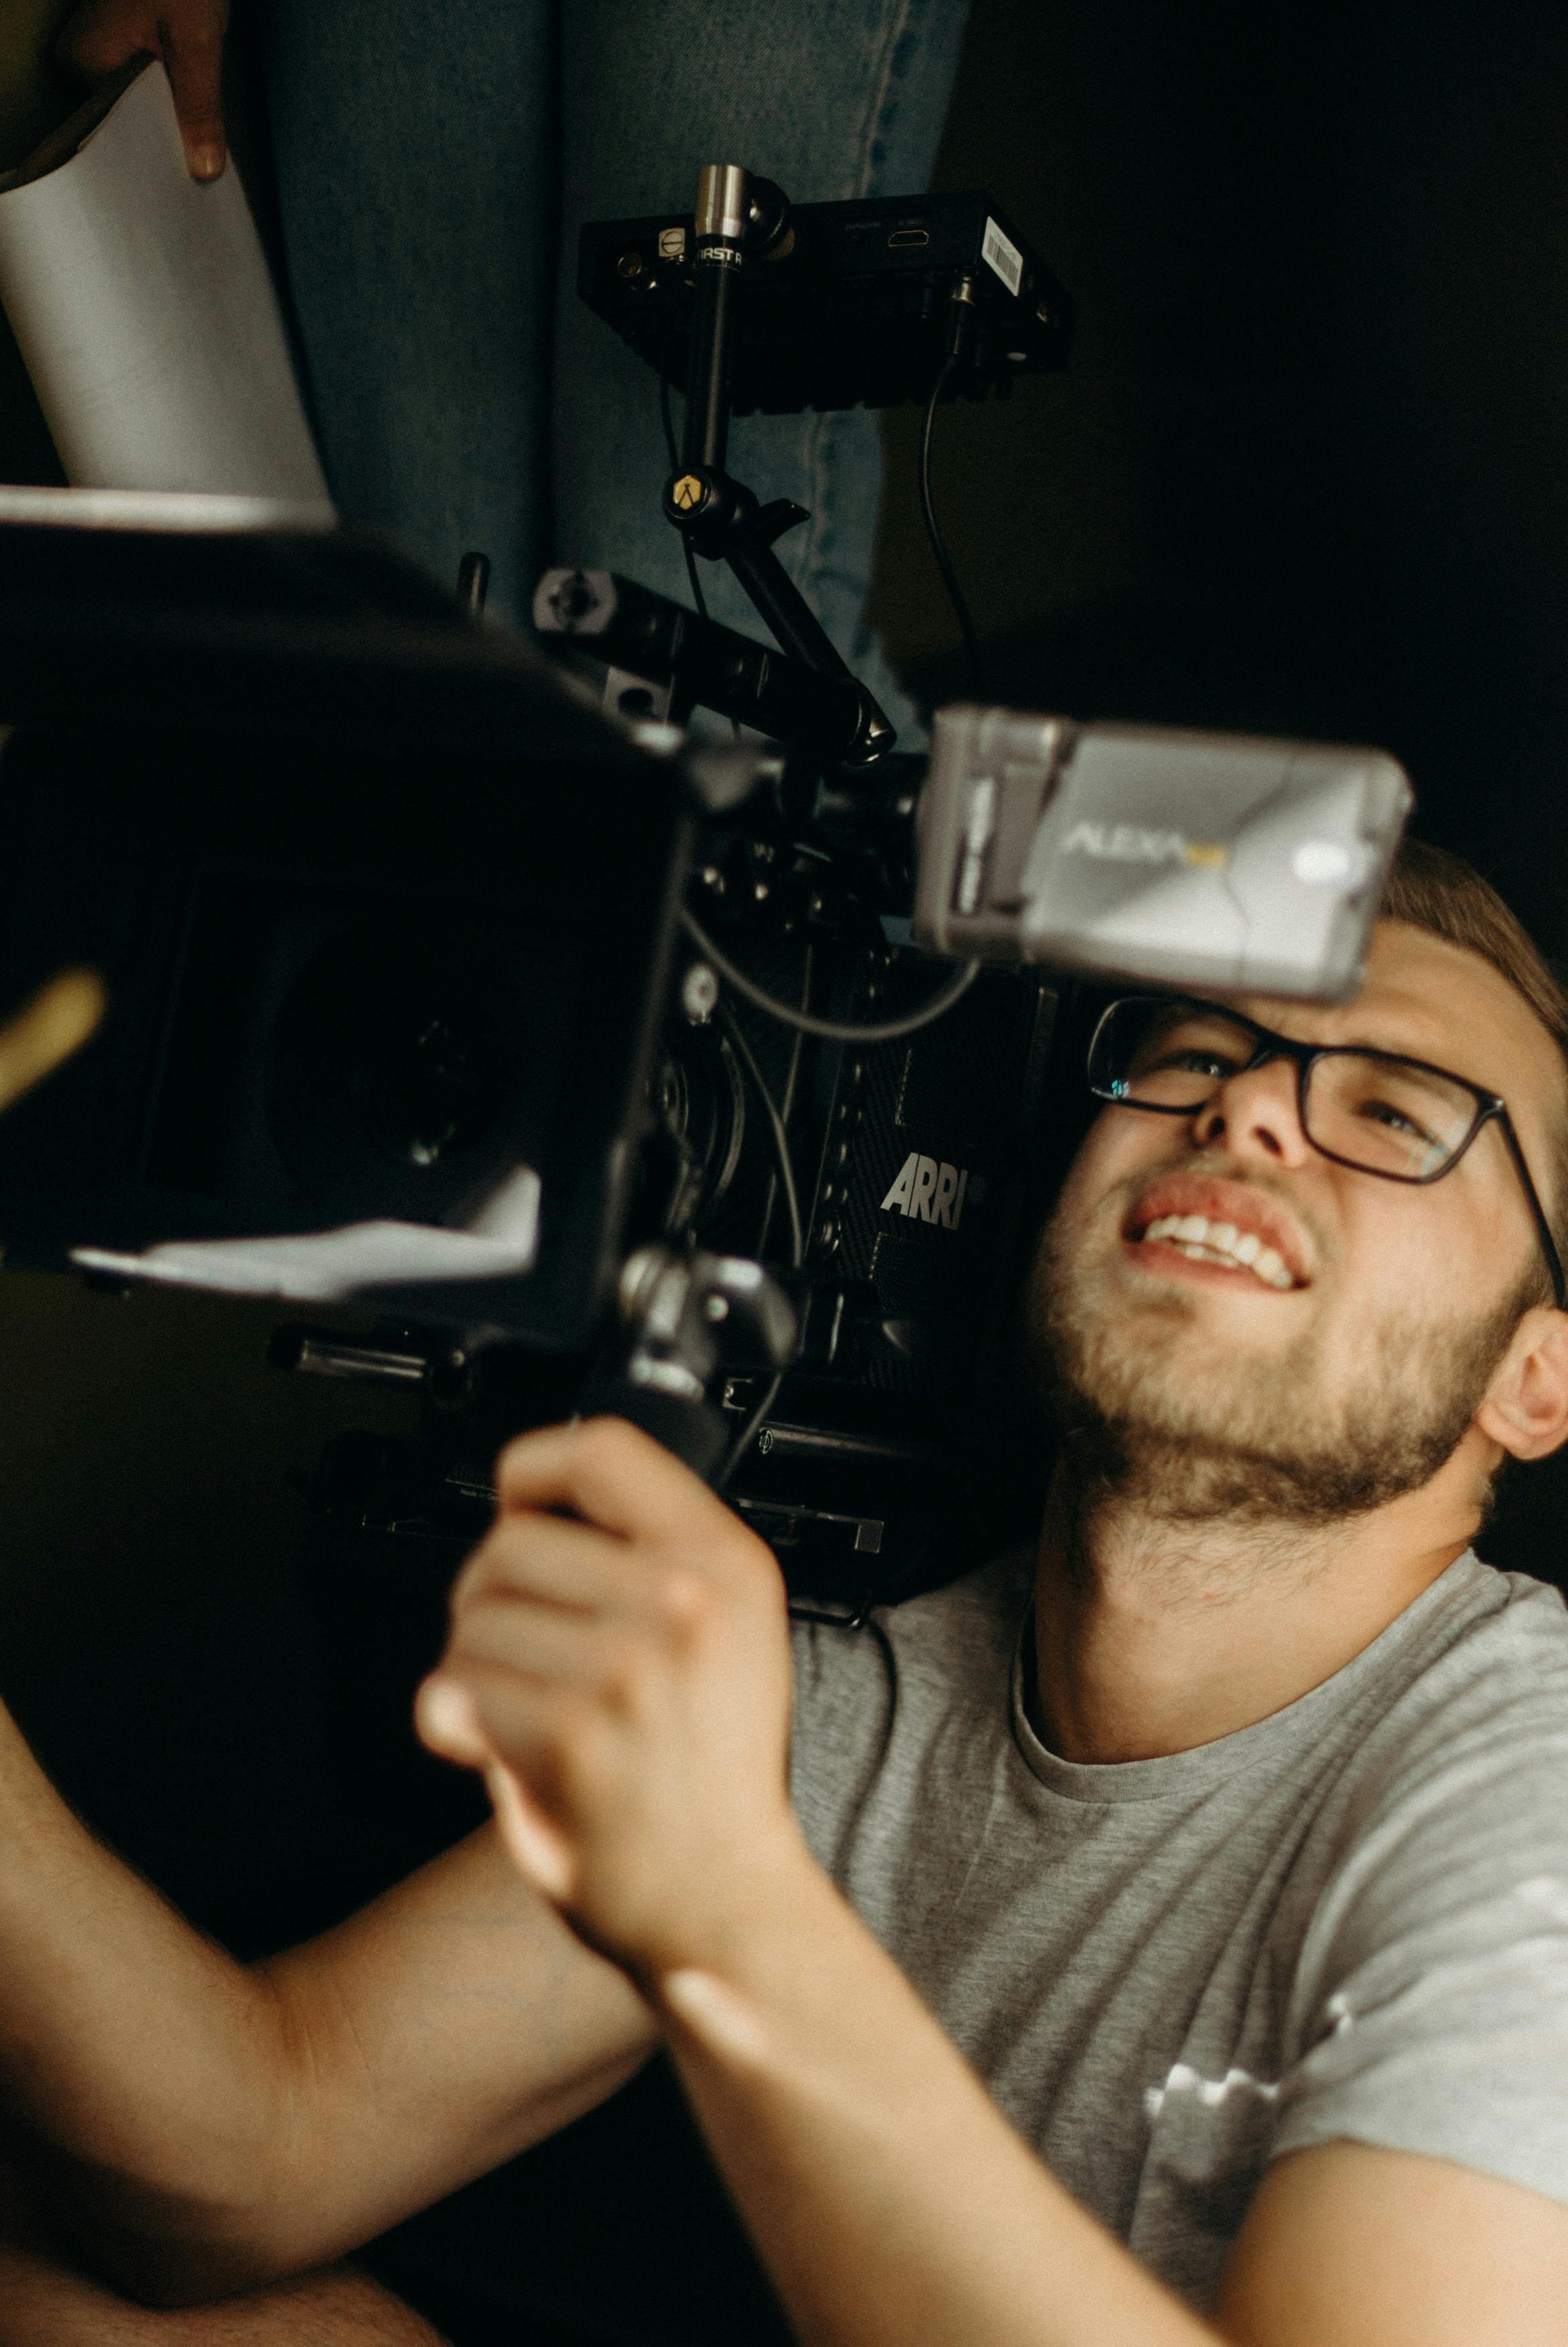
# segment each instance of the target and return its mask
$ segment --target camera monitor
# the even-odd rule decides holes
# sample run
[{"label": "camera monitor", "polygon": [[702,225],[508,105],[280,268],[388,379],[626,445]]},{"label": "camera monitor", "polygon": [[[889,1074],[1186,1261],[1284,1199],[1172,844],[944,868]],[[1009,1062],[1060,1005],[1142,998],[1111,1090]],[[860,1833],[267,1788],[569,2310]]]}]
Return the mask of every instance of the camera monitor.
[{"label": "camera monitor", "polygon": [[[950,298],[960,279],[973,287],[973,325],[950,388],[973,398],[1008,390],[1015,374],[1050,371],[1065,364],[1073,316],[1071,298],[1009,220],[983,194],[951,193],[790,206],[764,180],[751,187],[778,200],[779,235],[759,238],[756,264],[740,273],[740,317],[728,389],[735,414],[888,405],[926,399],[942,365]],[[582,296],[647,362],[680,388],[688,379],[696,253],[696,215],[674,212],[653,217],[589,223],[580,233],[579,290]]]}]

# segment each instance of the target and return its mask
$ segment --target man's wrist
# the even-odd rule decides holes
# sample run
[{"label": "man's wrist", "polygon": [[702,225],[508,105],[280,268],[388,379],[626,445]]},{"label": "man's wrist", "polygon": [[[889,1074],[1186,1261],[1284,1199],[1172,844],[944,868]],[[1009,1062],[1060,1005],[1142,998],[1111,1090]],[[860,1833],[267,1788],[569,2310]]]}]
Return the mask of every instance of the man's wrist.
[{"label": "man's wrist", "polygon": [[683,1934],[642,1977],[644,1992],[671,2038],[694,2038],[711,2052],[722,2051],[709,2022],[718,2014],[717,2035],[724,2035],[722,2014],[743,2012],[769,2018],[770,2035],[777,2026],[787,2039],[831,2015],[816,2012],[819,1987],[833,1976],[842,1977],[847,1942],[865,1952],[871,1937],[797,1833],[793,1847],[779,1849],[702,1932]]},{"label": "man's wrist", "polygon": [[745,1994],[763,1993],[797,1960],[801,1940],[820,1930],[824,1910],[843,1908],[832,1883],[812,1854],[791,1815],[752,1844],[743,1860],[719,1869],[702,1897],[689,1901],[674,1925],[635,1956],[631,1967],[657,2005],[661,1979],[673,1973],[702,1972]]}]

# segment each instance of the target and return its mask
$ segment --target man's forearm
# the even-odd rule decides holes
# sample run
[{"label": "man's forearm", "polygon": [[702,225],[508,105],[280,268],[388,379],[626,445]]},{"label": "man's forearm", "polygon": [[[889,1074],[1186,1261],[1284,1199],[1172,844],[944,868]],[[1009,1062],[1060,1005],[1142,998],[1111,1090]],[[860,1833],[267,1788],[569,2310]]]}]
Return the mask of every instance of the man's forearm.
[{"label": "man's forearm", "polygon": [[166,2311],[143,2308],[36,2251],[0,2244],[0,2347],[444,2347],[439,2336],[421,2317],[362,2275],[342,2269],[218,2305]]},{"label": "man's forearm", "polygon": [[54,1793],[7,1713],[0,1714],[0,2095],[30,2132],[67,2157],[89,2210],[99,2178],[123,2215],[138,2198],[171,2223],[251,2196],[272,2166],[281,2120],[279,2024],[266,1983],[197,1935],[147,1886],[95,1841]]},{"label": "man's forearm", "polygon": [[248,1969],[203,1941],[81,1827],[55,1794],[0,1706],[0,2104],[21,2119],[73,2229],[127,2289],[169,2302],[210,2297],[327,2263],[593,2107],[635,2070],[659,2041],[653,2016],[620,1971],[586,1950],[507,1864],[492,1829],[473,1835],[323,1938]]},{"label": "man's forearm", "polygon": [[758,1914],[706,1970],[667,1973],[661,1993],[672,2052],[709,2142],[806,2347],[907,2347],[910,2340],[969,2347],[1210,2347],[1218,2336],[1163,2288],[1059,2187],[1003,2118],[919,2000],[823,1876],[804,1870],[769,1912]]}]

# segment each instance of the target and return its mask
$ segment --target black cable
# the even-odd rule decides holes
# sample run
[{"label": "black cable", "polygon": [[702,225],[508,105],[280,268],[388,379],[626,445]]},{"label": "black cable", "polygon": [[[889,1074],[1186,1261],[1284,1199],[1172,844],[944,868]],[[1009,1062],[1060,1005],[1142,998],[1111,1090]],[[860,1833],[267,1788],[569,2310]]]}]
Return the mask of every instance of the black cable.
[{"label": "black cable", "polygon": [[[789,1061],[781,1100],[778,1104],[782,1123],[787,1134],[788,1122],[794,1112],[797,1082],[806,1037],[797,1029],[792,1032]],[[809,1010],[815,947],[808,939],[804,946],[802,982],[799,1008],[802,1011]],[[764,1249],[772,1225],[774,1206],[777,1194],[777,1180],[771,1177],[763,1220],[761,1245]]]},{"label": "black cable", "polygon": [[899,1040],[940,1018],[965,994],[979,973],[979,961],[965,962],[952,978],[914,1011],[880,1022],[859,1024],[827,1019],[800,1010],[767,993],[726,956],[690,911],[682,907],[680,917],[686,933],[722,979],[753,1006],[800,1032],[835,1041],[870,1045]]},{"label": "black cable", "polygon": [[958,363],[958,355],[950,355],[942,365],[925,407],[919,450],[919,487],[922,510],[928,540],[962,636],[968,667],[971,694],[977,702],[984,702],[983,673],[978,637],[936,516],[931,486],[931,447],[936,410]]},{"label": "black cable", "polygon": [[766,1119],[775,1155],[790,1229],[791,1249],[790,1268],[800,1269],[804,1258],[804,1244],[797,1188],[782,1118],[750,1046],[729,1007],[721,1003],[714,1013],[753,1087]]},{"label": "black cable", "polygon": [[[709,617],[704,593],[701,581],[695,554],[690,540],[682,535],[682,544],[692,597],[700,618],[706,623]],[[731,720],[738,738],[739,727]]]},{"label": "black cable", "polygon": [[735,1438],[714,1480],[713,1488],[722,1492],[754,1440],[763,1423],[774,1403],[783,1381],[784,1373],[781,1369],[772,1377],[761,1400],[753,1409]]},{"label": "black cable", "polygon": [[670,343],[667,338],[661,356],[660,376],[660,405],[670,469],[672,476],[680,471],[680,464],[671,400],[671,384],[667,370],[670,353]]},{"label": "black cable", "polygon": [[[783,1121],[754,1056],[732,1011],[721,1002],[715,1014],[755,1093],[767,1120],[790,1227],[791,1252],[790,1268],[799,1270],[804,1260],[804,1240],[798,1194]],[[753,1443],[781,1388],[784,1373],[782,1368],[773,1378],[736,1436],[715,1479],[714,1488],[723,1491]]]}]

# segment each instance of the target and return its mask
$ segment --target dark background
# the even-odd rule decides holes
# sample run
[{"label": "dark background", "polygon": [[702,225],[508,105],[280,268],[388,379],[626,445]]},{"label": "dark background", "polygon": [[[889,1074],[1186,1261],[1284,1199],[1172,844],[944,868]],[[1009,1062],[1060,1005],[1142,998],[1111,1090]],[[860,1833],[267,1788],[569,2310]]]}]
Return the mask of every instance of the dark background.
[{"label": "dark background", "polygon": [[[1421,829],[1478,860],[1549,949],[1568,948],[1562,792],[1568,682],[1564,547],[1568,505],[1568,16],[1552,5],[1376,0],[1376,5],[1166,8],[1135,0],[1026,7],[979,0],[940,168],[944,184],[982,184],[1015,213],[1079,298],[1081,325],[1068,378],[1026,384],[1013,403],[945,417],[941,502],[987,637],[998,696],[1084,714],[1250,725],[1387,744],[1412,772]],[[876,605],[899,656],[930,691],[958,682],[950,639],[907,497],[890,498]],[[897,418],[895,479],[908,477],[909,418]]]},{"label": "dark background", "polygon": [[[1413,774],[1419,829],[1477,860],[1555,957],[1568,957],[1568,852],[1563,818],[1568,677],[1568,12],[1538,0],[1172,7],[1163,0],[978,0],[938,183],[988,189],[1073,291],[1081,323],[1069,374],[1024,384],[1011,403],[946,412],[938,433],[938,500],[985,641],[995,698],[1092,716],[1258,728],[1387,745]],[[266,1315],[192,1299],[102,1300],[51,1280],[0,1277],[0,1684],[58,1778],[99,1827],[213,1929],[246,1947],[313,1927],[404,1855],[341,1758],[343,1638],[324,1651],[320,1559],[301,1560],[307,1514],[292,1481],[343,1424],[396,1429],[407,1407],[291,1383],[265,1367]],[[890,475],[873,603],[895,659],[928,700],[963,690],[956,638],[917,521],[912,415],[887,418]],[[15,159],[73,96],[41,66],[51,0],[13,0],[0,38],[0,164]],[[1563,1470],[1520,1477],[1488,1553],[1558,1577]],[[13,353],[0,348],[0,478],[59,477]],[[412,1621],[410,1662],[439,1619],[422,1594],[360,1564],[339,1619]],[[381,1730],[410,1794],[405,1853],[436,1829],[403,1721],[389,1714]]]}]

